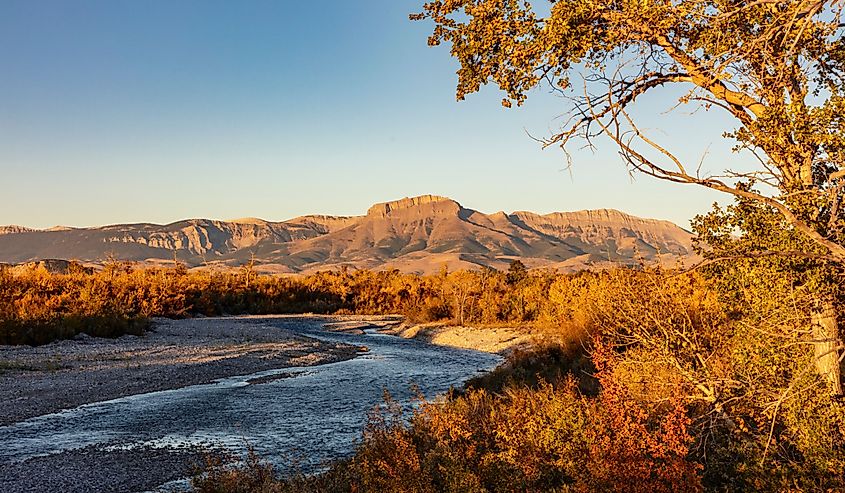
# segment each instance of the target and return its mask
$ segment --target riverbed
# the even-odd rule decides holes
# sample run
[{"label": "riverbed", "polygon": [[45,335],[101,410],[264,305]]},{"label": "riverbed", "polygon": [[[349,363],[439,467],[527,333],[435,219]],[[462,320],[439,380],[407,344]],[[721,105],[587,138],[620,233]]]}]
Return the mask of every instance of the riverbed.
[{"label": "riverbed", "polygon": [[179,488],[178,480],[201,458],[203,448],[241,453],[251,448],[282,471],[294,469],[307,472],[317,470],[331,460],[348,455],[360,437],[368,412],[382,400],[385,389],[401,403],[409,404],[417,386],[426,397],[434,397],[480,373],[494,368],[502,359],[497,355],[441,346],[379,333],[385,322],[360,320],[355,330],[337,331],[338,317],[239,317],[223,319],[208,319],[208,323],[261,326],[265,330],[284,332],[334,348],[358,348],[357,357],[313,366],[280,366],[246,374],[229,376],[210,383],[120,397],[31,418],[0,427],[0,491],[152,491],[162,484]]}]

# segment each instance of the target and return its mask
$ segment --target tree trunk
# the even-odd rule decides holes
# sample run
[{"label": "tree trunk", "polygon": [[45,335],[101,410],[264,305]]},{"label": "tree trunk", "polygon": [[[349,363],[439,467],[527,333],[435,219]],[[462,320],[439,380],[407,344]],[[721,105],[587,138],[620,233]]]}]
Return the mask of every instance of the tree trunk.
[{"label": "tree trunk", "polygon": [[812,313],[813,335],[816,369],[819,375],[826,380],[832,394],[837,396],[842,395],[841,368],[839,359],[841,342],[839,336],[837,315],[835,307],[832,301],[826,300],[821,303],[819,308]]}]

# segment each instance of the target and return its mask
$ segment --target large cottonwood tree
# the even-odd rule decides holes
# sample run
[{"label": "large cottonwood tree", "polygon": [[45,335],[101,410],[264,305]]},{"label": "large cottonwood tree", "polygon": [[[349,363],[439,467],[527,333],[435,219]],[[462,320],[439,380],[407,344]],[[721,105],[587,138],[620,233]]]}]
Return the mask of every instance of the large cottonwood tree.
[{"label": "large cottonwood tree", "polygon": [[[795,231],[804,242],[743,251],[744,255],[807,258],[840,275],[845,263],[845,43],[843,39],[843,0],[560,0],[541,10],[521,0],[443,0],[426,3],[412,19],[434,21],[430,44],[450,43],[452,56],[459,61],[457,96],[459,100],[492,82],[505,92],[504,106],[523,103],[533,88],[545,83],[567,97],[569,120],[558,133],[544,139],[545,146],[590,142],[599,137],[611,140],[631,169],[665,180],[708,187],[776,211],[784,227]],[[682,143],[662,142],[643,131],[630,110],[641,97],[671,85],[685,89],[677,104],[701,105],[707,110],[726,112],[736,124],[725,129],[725,137],[734,141],[736,150],[753,159],[754,167],[737,166],[711,173],[700,168],[698,162],[686,162],[677,151]],[[821,292],[812,316],[817,369],[836,394],[842,393],[839,372],[841,346],[834,294]]]}]

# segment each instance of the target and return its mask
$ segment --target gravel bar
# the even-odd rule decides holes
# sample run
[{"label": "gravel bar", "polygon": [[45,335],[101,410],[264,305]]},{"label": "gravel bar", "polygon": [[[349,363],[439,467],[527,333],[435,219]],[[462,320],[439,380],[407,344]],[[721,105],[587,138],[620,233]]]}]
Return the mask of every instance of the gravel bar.
[{"label": "gravel bar", "polygon": [[236,318],[204,318],[181,320],[156,319],[151,331],[142,337],[126,336],[115,339],[105,339],[83,336],[38,347],[20,346],[0,346],[0,426],[82,405],[126,396],[208,383],[222,378],[293,366],[317,365],[353,358],[360,348],[321,341],[270,325],[266,318],[240,317]]},{"label": "gravel bar", "polygon": [[[102,339],[83,336],[38,347],[18,346],[0,346],[0,427],[42,415],[127,396],[209,383],[218,379],[289,367],[318,365],[354,358],[363,347],[320,341],[271,324],[268,316],[177,320],[156,319],[149,333],[141,337],[127,336],[116,339]],[[99,445],[64,451],[10,463],[0,463],[0,493],[58,492],[122,492],[155,490],[160,485],[189,476],[202,461],[204,452],[198,449],[142,446],[127,448]],[[285,317],[287,325],[300,323],[296,317]],[[260,378],[251,383],[264,383]]]}]

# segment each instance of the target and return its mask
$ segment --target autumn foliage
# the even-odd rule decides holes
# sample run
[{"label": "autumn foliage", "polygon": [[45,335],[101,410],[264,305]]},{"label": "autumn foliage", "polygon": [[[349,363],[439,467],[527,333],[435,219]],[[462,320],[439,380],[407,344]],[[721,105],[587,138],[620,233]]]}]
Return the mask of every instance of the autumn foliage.
[{"label": "autumn foliage", "polygon": [[[745,297],[756,295],[758,277],[734,278],[731,290],[721,291],[716,273],[616,270],[565,275],[545,272],[466,273],[479,283],[470,285],[471,316],[491,311],[479,301],[492,296],[500,313],[534,326],[544,341],[534,350],[514,353],[503,367],[436,401],[423,401],[412,409],[391,401],[374,412],[355,454],[317,477],[281,479],[275,484],[284,491],[703,491],[836,491],[845,487],[841,472],[845,466],[845,413],[840,402],[828,392],[823,378],[813,372],[810,316],[793,310],[769,311],[766,320],[734,296],[738,287]],[[411,312],[431,302],[451,273],[419,279],[429,285],[432,298],[420,304],[401,305]],[[483,276],[502,276],[502,292],[481,290]],[[792,308],[803,304],[800,292],[793,289]],[[454,300],[443,310],[456,318]]]},{"label": "autumn foliage", "polygon": [[[489,270],[446,272],[423,276],[397,272],[337,271],[290,277],[257,276],[247,271],[226,273],[190,272],[183,269],[136,269],[116,263],[96,273],[73,269],[62,275],[34,269],[0,271],[0,337],[3,342],[38,344],[84,332],[112,337],[139,329],[148,318],[249,313],[399,313],[411,320],[470,324],[483,331],[486,324],[509,324],[530,329],[538,338],[538,348],[514,353],[504,366],[440,400],[421,403],[412,411],[395,403],[373,414],[355,455],[318,476],[278,478],[259,462],[241,471],[221,465],[214,478],[234,485],[246,473],[265,491],[697,491],[701,489],[781,491],[792,488],[809,491],[845,488],[845,409],[814,369],[810,306],[814,294],[806,280],[769,273],[768,259],[752,264],[735,262],[730,269],[705,269],[700,272],[625,269],[571,274],[526,270],[517,264],[506,273]],[[222,491],[207,481],[199,491]]]},{"label": "autumn foliage", "polygon": [[414,322],[447,321],[463,324],[525,323],[540,326],[558,325],[560,318],[570,316],[558,308],[566,301],[569,282],[580,286],[585,283],[553,272],[529,273],[519,263],[511,273],[486,270],[447,272],[422,276],[391,271],[328,271],[299,276],[276,276],[258,275],[248,270],[225,272],[188,271],[183,268],[137,268],[129,264],[113,263],[95,273],[73,264],[67,273],[50,273],[42,267],[0,269],[0,344],[41,344],[85,332],[91,335],[111,336],[141,332],[149,317],[179,318],[197,315],[315,313],[402,314]]}]

